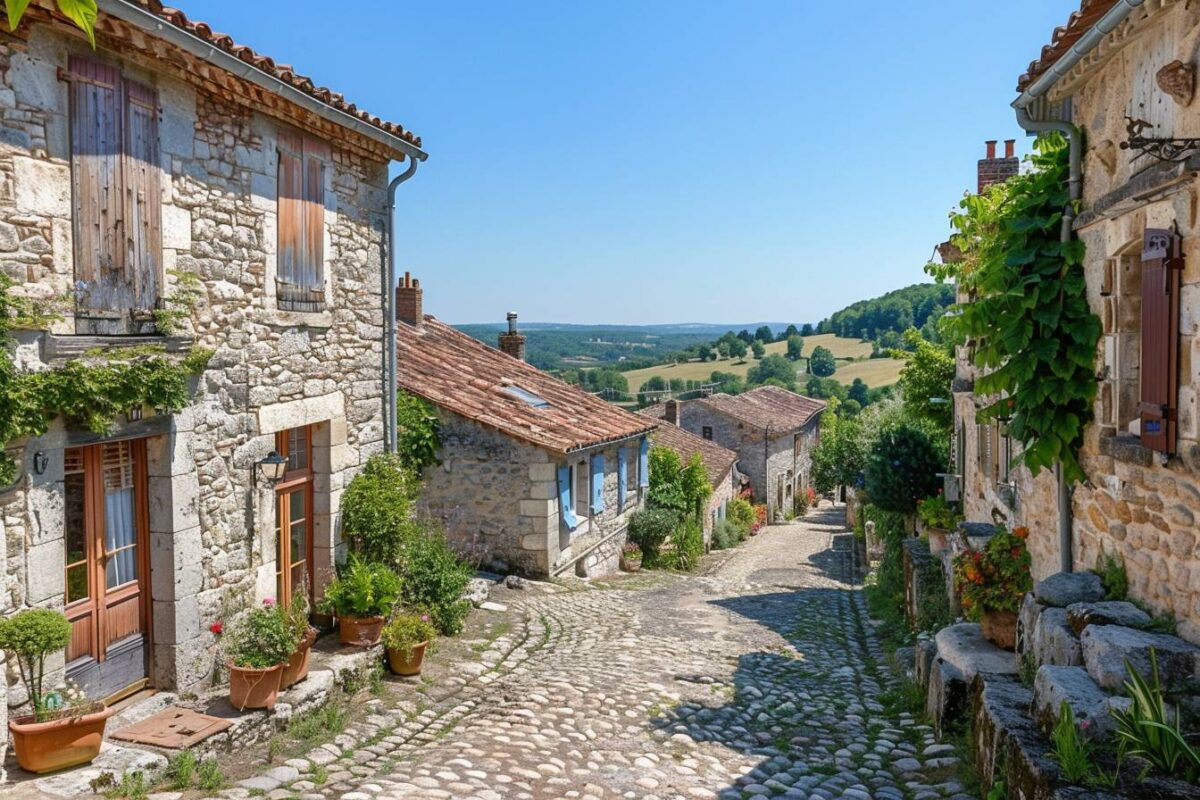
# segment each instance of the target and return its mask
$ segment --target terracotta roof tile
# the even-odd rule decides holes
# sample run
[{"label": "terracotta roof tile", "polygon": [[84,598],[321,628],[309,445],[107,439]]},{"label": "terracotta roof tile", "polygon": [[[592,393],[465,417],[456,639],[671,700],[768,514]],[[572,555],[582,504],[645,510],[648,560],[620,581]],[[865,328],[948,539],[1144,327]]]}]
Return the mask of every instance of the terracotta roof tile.
[{"label": "terracotta roof tile", "polygon": [[[655,444],[669,448],[679,454],[684,461],[690,460],[695,453],[700,456],[711,483],[715,487],[726,477],[739,458],[737,453],[711,441],[669,423],[662,423],[652,437]],[[660,404],[637,412],[649,418],[656,419],[656,409],[662,409]]]},{"label": "terracotta roof tile", "polygon": [[[420,328],[401,323],[397,325],[398,383],[402,389],[424,398],[442,408],[526,442],[559,454],[649,433],[656,427],[652,421],[606,402],[487,345],[428,315]],[[530,395],[527,400],[517,396],[524,392]]]},{"label": "terracotta roof tile", "polygon": [[173,26],[185,31],[294,87],[333,108],[353,116],[391,135],[399,137],[417,147],[421,147],[421,138],[396,123],[386,121],[361,109],[346,100],[344,96],[325,87],[317,86],[312,79],[297,72],[291,65],[279,63],[247,46],[239,44],[228,34],[216,32],[207,23],[189,19],[183,11],[154,2],[146,3],[138,2],[158,17]]},{"label": "terracotta roof tile", "polygon": [[1048,70],[1090,29],[1110,10],[1118,4],[1119,0],[1082,0],[1079,10],[1072,13],[1066,25],[1056,28],[1052,35],[1050,43],[1043,47],[1039,57],[1030,63],[1029,68],[1018,80],[1017,90],[1023,92]]},{"label": "terracotta roof tile", "polygon": [[692,402],[708,405],[732,417],[762,430],[770,429],[781,433],[798,430],[826,408],[826,402],[801,395],[776,386],[763,386],[738,395],[716,394]]}]

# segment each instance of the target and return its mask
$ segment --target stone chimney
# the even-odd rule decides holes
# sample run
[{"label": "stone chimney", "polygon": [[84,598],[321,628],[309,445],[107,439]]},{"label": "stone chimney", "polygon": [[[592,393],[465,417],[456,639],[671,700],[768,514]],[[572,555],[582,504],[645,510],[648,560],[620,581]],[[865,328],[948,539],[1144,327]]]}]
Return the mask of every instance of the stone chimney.
[{"label": "stone chimney", "polygon": [[519,360],[524,361],[526,356],[526,337],[519,333],[517,326],[518,315],[514,312],[507,312],[508,331],[499,335],[499,350]]},{"label": "stone chimney", "polygon": [[982,193],[988,186],[1005,181],[1018,174],[1020,165],[1019,159],[1015,155],[1015,140],[1005,140],[1005,154],[1003,158],[997,157],[997,140],[987,140],[986,145],[986,157],[978,162],[978,192]]},{"label": "stone chimney", "polygon": [[680,424],[680,402],[675,399],[670,399],[665,402],[664,417],[664,421],[670,424],[678,427]]},{"label": "stone chimney", "polygon": [[420,327],[424,323],[422,289],[418,280],[412,278],[410,272],[405,272],[404,276],[396,290],[396,320],[415,327]]}]

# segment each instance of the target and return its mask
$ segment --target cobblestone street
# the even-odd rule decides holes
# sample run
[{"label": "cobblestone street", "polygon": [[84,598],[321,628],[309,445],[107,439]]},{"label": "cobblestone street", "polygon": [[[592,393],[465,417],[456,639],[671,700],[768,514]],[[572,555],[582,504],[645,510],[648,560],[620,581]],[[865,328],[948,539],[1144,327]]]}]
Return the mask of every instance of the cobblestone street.
[{"label": "cobblestone street", "polygon": [[[447,698],[395,725],[395,712],[366,718],[363,724],[377,732],[351,752],[352,733],[276,771],[277,778],[299,770],[298,779],[255,787],[278,797],[305,795],[348,798],[726,798],[764,796],[831,798],[923,798],[968,796],[956,781],[952,747],[935,743],[930,730],[905,714],[889,715],[880,699],[894,684],[869,627],[861,594],[850,584],[850,536],[844,533],[841,508],[824,507],[801,522],[771,528],[711,565],[704,576],[637,575],[597,587],[550,594],[530,591],[512,606],[526,621],[483,654],[483,673]],[[324,781],[319,785],[309,778],[315,769]]]}]

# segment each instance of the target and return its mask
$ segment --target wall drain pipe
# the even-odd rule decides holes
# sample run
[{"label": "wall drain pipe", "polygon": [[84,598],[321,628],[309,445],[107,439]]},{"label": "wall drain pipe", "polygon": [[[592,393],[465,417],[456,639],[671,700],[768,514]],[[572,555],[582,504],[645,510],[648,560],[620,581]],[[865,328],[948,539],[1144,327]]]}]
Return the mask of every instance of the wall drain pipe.
[{"label": "wall drain pipe", "polygon": [[396,414],[396,400],[398,388],[396,297],[397,275],[397,260],[395,238],[396,195],[400,185],[414,176],[419,163],[427,157],[422,153],[420,158],[409,156],[409,166],[389,183],[384,247],[386,263],[381,270],[385,320],[383,401],[385,453],[396,453],[398,445],[398,436]]},{"label": "wall drain pipe", "polygon": [[[1122,0],[1111,9],[1060,58],[1012,103],[1020,127],[1031,134],[1054,131],[1064,134],[1069,142],[1069,202],[1063,216],[1060,239],[1065,243],[1071,241],[1077,205],[1082,196],[1082,137],[1078,128],[1069,121],[1035,117],[1029,109],[1036,103],[1043,114],[1046,109],[1046,102],[1038,103],[1049,90],[1137,9],[1145,0]],[[1060,460],[1056,470],[1057,491],[1059,511],[1058,525],[1061,571],[1073,572],[1073,522],[1072,491]]]}]

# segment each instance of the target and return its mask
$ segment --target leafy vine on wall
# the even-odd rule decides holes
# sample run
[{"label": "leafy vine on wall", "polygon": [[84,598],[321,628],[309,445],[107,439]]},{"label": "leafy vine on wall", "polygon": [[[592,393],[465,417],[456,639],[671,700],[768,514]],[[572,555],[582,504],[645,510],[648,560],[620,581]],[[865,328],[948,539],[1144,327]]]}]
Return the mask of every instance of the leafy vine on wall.
[{"label": "leafy vine on wall", "polygon": [[1060,462],[1070,482],[1085,478],[1077,457],[1086,424],[1091,420],[1097,388],[1095,376],[1096,347],[1103,327],[1088,305],[1083,267],[1084,245],[1076,239],[1061,242],[1061,224],[1070,200],[1067,186],[1069,146],[1060,134],[1046,134],[1038,139],[1031,160],[1033,169],[964,199],[950,219],[955,232],[950,241],[964,253],[961,262],[928,265],[927,271],[940,281],[954,279],[972,300],[957,306],[948,324],[959,342],[974,343],[973,363],[984,373],[975,381],[976,396],[996,398],[978,412],[981,420],[1009,419],[1009,434],[1025,446],[1017,459],[1035,474]]}]

